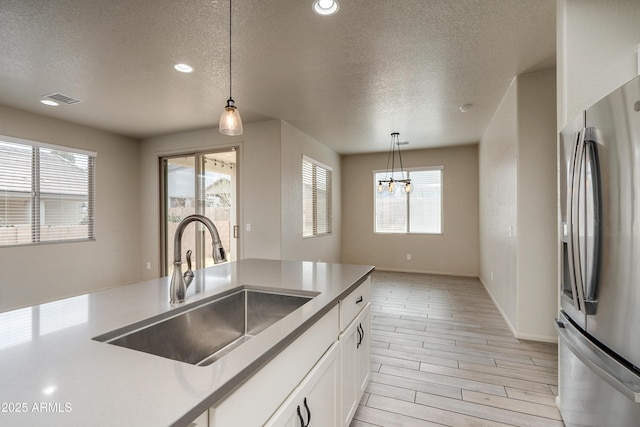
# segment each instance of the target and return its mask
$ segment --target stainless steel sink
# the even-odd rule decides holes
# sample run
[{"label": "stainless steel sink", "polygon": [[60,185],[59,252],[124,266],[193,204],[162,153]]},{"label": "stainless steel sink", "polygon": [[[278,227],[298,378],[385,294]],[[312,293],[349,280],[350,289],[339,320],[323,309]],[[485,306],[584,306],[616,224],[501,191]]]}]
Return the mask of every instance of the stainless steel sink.
[{"label": "stainless steel sink", "polygon": [[242,288],[231,293],[213,298],[203,302],[199,302],[183,311],[168,318],[151,318],[144,322],[125,327],[94,338],[96,340],[200,366],[209,365],[312,299],[316,294],[286,294],[246,288]]}]

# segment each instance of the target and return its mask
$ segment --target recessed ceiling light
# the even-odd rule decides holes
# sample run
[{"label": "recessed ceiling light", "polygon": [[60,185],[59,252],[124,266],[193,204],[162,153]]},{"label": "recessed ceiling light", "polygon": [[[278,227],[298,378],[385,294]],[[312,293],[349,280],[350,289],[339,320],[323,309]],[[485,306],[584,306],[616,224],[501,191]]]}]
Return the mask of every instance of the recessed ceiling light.
[{"label": "recessed ceiling light", "polygon": [[336,13],[339,9],[339,4],[337,0],[314,0],[312,7],[315,13],[322,15],[331,15]]},{"label": "recessed ceiling light", "polygon": [[58,106],[59,104],[59,103],[49,99],[41,99],[40,102],[45,105],[50,106]]},{"label": "recessed ceiling light", "polygon": [[472,104],[465,104],[461,106],[460,105],[459,110],[464,113],[465,113],[471,110],[472,106]]},{"label": "recessed ceiling light", "polygon": [[177,64],[173,67],[178,71],[184,73],[192,73],[194,70],[195,69],[191,66],[187,64],[181,63]]}]

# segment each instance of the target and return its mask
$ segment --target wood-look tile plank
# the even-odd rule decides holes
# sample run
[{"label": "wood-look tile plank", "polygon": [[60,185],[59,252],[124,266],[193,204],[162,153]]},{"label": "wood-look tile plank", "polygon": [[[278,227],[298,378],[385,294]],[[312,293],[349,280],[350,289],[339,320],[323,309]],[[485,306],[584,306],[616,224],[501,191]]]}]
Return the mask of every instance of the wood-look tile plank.
[{"label": "wood-look tile plank", "polygon": [[423,423],[418,425],[430,425],[429,422],[443,425],[459,427],[500,426],[505,426],[508,424],[502,424],[476,417],[432,406],[427,406],[398,400],[380,396],[371,395],[367,406],[400,415],[418,419]]},{"label": "wood-look tile plank", "polygon": [[542,404],[555,407],[555,396],[550,389],[548,393],[537,393],[529,391],[505,387],[508,397],[512,399],[522,400],[530,402]]},{"label": "wood-look tile plank", "polygon": [[555,358],[552,356],[546,357],[542,357],[538,354],[537,356],[533,356],[531,357],[535,365],[549,367],[557,367],[558,364],[557,359],[557,355]]},{"label": "wood-look tile plank", "polygon": [[371,374],[370,379],[370,383],[379,383],[399,387],[403,387],[415,391],[419,391],[451,398],[456,399],[462,399],[462,390],[458,388],[449,385],[437,384],[431,382],[415,379],[380,373],[376,372]]},{"label": "wood-look tile plank", "polygon": [[497,357],[501,355],[516,356],[521,356],[525,358],[531,358],[535,364],[536,359],[547,361],[556,361],[558,356],[550,353],[545,353],[528,349],[522,349],[503,347],[492,346],[485,344],[472,343],[464,341],[457,341],[457,346],[473,350],[477,350],[492,354]]},{"label": "wood-look tile plank", "polygon": [[368,426],[391,427],[441,427],[443,424],[428,423],[423,420],[384,410],[381,410],[374,407],[364,406],[360,405],[357,410],[350,427]]},{"label": "wood-look tile plank", "polygon": [[382,396],[391,398],[410,402],[414,402],[416,395],[416,391],[401,387],[386,384],[377,382],[370,382],[367,388],[367,392],[369,396],[374,395]]},{"label": "wood-look tile plank", "polygon": [[529,371],[499,367],[491,367],[483,365],[465,362],[459,362],[459,368],[463,370],[487,373],[501,376],[546,384],[557,385],[557,374],[549,374],[541,372]]},{"label": "wood-look tile plank", "polygon": [[[445,376],[462,381],[466,380],[476,382],[506,387],[507,386],[520,389],[541,392],[548,388],[547,384],[511,378],[506,377],[489,373],[468,371],[461,369],[454,369],[426,363],[421,363],[420,370],[423,372]],[[384,372],[384,366],[381,366],[381,372]],[[461,388],[465,388],[463,385]]]},{"label": "wood-look tile plank", "polygon": [[537,372],[544,373],[557,376],[558,372],[557,366],[550,367],[544,366],[534,365],[532,360],[530,363],[526,364],[509,361],[495,358],[496,366],[504,368],[522,370],[528,372]]},{"label": "wood-look tile plank", "polygon": [[558,409],[554,406],[527,401],[475,392],[473,391],[463,390],[463,400],[466,401],[517,412],[555,420],[562,420]]},{"label": "wood-look tile plank", "polygon": [[[416,351],[398,351],[391,349],[371,349],[371,355],[372,359],[379,360],[373,357],[376,356],[384,356],[397,359],[403,359],[407,361],[425,362],[448,367],[457,368],[459,362],[455,359],[423,354]],[[392,363],[386,363],[395,366],[400,366],[400,365]],[[419,363],[417,363],[416,370],[419,370]]]},{"label": "wood-look tile plank", "polygon": [[[472,354],[462,351],[458,351],[457,347],[432,345],[434,344],[425,343],[423,348],[410,347],[392,343],[388,350],[407,352],[428,357],[437,357],[446,358],[458,361],[467,361],[481,364],[485,364],[489,366],[495,366],[495,361],[491,358],[480,355]],[[457,351],[449,351],[449,349],[454,349]]]},{"label": "wood-look tile plank", "polygon": [[397,338],[393,343],[403,344],[397,340],[399,338],[408,341],[412,341],[419,342],[421,347],[423,342],[428,342],[438,344],[455,346],[456,342],[456,337],[450,333],[451,331],[439,334],[431,334],[421,332],[414,329],[404,329],[399,327],[393,332],[376,330],[375,332],[378,336],[382,337]]},{"label": "wood-look tile plank", "polygon": [[[480,391],[486,393],[506,396],[505,385],[473,380],[469,378],[430,372],[424,371],[418,371],[384,365],[379,369],[381,373],[433,383],[467,389],[468,390]],[[458,371],[456,368],[454,371]]]},{"label": "wood-look tile plank", "polygon": [[420,366],[420,362],[412,359],[408,357],[396,357],[399,356],[397,353],[390,353],[383,349],[374,352],[372,348],[372,352],[370,356],[371,361],[379,363],[382,365],[386,365],[400,367],[408,369],[419,370]]},{"label": "wood-look tile plank", "polygon": [[462,341],[466,342],[486,345],[487,341],[485,338],[470,336],[466,333],[456,333],[456,331],[445,331],[430,329],[424,330],[420,330],[416,328],[412,329],[406,329],[405,327],[397,325],[396,332],[399,333],[411,334],[415,336],[421,336],[431,338],[439,338],[447,342],[440,342],[445,345],[449,344],[450,345],[454,344],[454,341]]},{"label": "wood-look tile plank", "polygon": [[[561,421],[551,419],[509,410],[501,409],[497,407],[465,401],[455,400],[418,392],[416,398],[416,403],[440,409],[459,413],[491,421],[491,422],[502,423],[509,425],[513,425],[531,427],[565,427]],[[375,397],[371,396],[370,401]],[[374,399],[374,404],[377,403]]]}]

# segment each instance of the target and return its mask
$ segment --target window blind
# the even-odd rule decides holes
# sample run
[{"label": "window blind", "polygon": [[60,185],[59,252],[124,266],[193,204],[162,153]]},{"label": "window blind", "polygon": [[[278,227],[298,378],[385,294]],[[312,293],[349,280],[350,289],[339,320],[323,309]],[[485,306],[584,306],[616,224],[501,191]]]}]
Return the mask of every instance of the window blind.
[{"label": "window blind", "polygon": [[[410,233],[437,234],[442,233],[442,168],[427,168],[423,169],[411,169],[406,172],[406,177],[411,179],[413,192],[406,194],[402,192],[402,185],[398,185],[395,193],[391,194],[386,192],[380,193],[375,192],[375,217],[374,232],[379,233]],[[375,172],[374,173],[374,192],[377,187],[378,181],[387,179],[387,172]]]},{"label": "window blind", "polygon": [[303,206],[303,237],[308,237],[332,233],[332,169],[325,165],[306,157],[303,157],[302,166],[302,172],[303,192],[302,196]]},{"label": "window blind", "polygon": [[71,151],[66,148],[0,136],[0,246],[5,246],[76,240],[94,240],[94,198],[95,154],[82,151]]}]

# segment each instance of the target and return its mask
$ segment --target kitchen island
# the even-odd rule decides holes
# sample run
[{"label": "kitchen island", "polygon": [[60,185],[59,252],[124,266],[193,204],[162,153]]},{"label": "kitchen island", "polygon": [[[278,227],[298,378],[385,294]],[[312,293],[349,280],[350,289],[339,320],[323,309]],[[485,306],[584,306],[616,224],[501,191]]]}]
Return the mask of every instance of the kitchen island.
[{"label": "kitchen island", "polygon": [[[0,314],[0,384],[0,425],[49,426],[89,425],[186,426],[211,408],[222,407],[235,396],[246,393],[252,379],[259,379],[261,372],[269,369],[307,333],[335,312],[337,321],[343,324],[347,309],[337,307],[367,281],[374,267],[323,263],[248,259],[195,271],[195,278],[187,293],[186,302],[175,308],[169,304],[169,276]],[[93,338],[123,327],[174,311],[241,287],[281,292],[305,292],[315,297],[229,353],[207,366],[197,366],[98,341]],[[358,348],[364,339],[365,329],[357,324]],[[348,325],[341,325],[335,329],[336,344],[338,336]],[[266,391],[278,385],[262,384]]]}]

